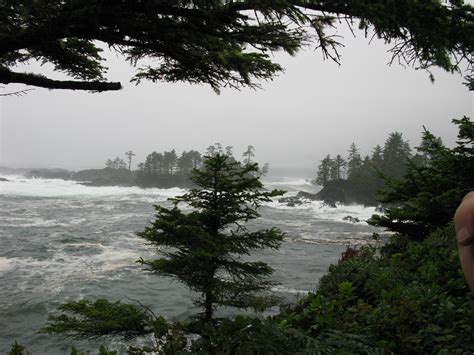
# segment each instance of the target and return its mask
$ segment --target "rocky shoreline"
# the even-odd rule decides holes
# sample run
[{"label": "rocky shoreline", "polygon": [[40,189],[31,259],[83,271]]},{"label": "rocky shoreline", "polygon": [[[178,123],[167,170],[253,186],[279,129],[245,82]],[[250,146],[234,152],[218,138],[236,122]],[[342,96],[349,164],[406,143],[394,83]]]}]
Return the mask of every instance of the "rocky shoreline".
[{"label": "rocky shoreline", "polygon": [[346,205],[355,204],[360,204],[366,207],[376,207],[379,212],[383,212],[383,207],[362,195],[360,196],[352,191],[351,186],[347,184],[344,180],[329,185],[320,190],[318,193],[311,193],[303,191],[298,192],[295,196],[285,197],[279,199],[278,202],[283,203],[290,207],[300,206],[313,201],[322,201],[327,206],[334,208],[336,208],[338,204]]}]

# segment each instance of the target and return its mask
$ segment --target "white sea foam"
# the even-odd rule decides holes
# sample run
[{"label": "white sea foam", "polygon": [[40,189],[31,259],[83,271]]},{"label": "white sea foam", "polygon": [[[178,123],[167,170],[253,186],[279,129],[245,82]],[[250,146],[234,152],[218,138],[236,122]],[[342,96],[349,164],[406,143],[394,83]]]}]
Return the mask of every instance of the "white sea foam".
[{"label": "white sea foam", "polygon": [[375,245],[377,241],[370,239],[344,238],[335,239],[327,238],[285,238],[285,240],[295,243],[307,244],[322,245],[333,245],[352,246],[371,245]]},{"label": "white sea foam", "polygon": [[67,227],[72,225],[76,223],[68,223],[60,222],[55,219],[45,219],[37,217],[33,218],[18,218],[12,219],[15,217],[9,217],[4,221],[0,220],[0,227],[19,227],[23,228],[30,227]]},{"label": "white sea foam", "polygon": [[8,176],[8,182],[0,182],[0,195],[24,196],[37,197],[62,197],[79,196],[102,197],[113,196],[116,200],[143,198],[154,198],[155,203],[157,197],[164,199],[185,193],[186,190],[178,188],[162,189],[155,188],[145,189],[138,187],[125,187],[113,186],[95,187],[82,185],[78,181],[55,179],[38,179],[34,178],[30,179],[19,176]]},{"label": "white sea foam", "polygon": [[347,205],[337,204],[336,208],[328,206],[322,201],[309,201],[300,205],[297,205],[293,207],[288,206],[284,203],[280,203],[277,201],[273,201],[267,204],[267,206],[278,209],[287,210],[307,211],[310,217],[315,219],[351,223],[350,221],[345,221],[344,218],[348,216],[360,219],[356,224],[365,224],[368,219],[377,212],[375,207],[366,207],[362,205]]},{"label": "white sea foam", "polygon": [[366,207],[362,205],[345,205],[337,204],[337,208],[333,208],[326,205],[320,201],[315,201],[311,203],[312,210],[317,213],[319,218],[324,219],[342,221],[344,222],[344,217],[350,216],[359,218],[360,222],[358,223],[363,223],[373,215],[376,211],[376,207]]},{"label": "white sea foam", "polygon": [[[97,243],[86,243],[69,243],[61,245],[60,249],[50,259],[39,259],[30,257],[22,258],[18,257],[10,258],[6,258],[0,257],[0,273],[14,269],[16,274],[23,275],[18,279],[17,288],[23,290],[30,290],[45,292],[60,292],[68,283],[83,280],[88,280],[114,277],[116,273],[111,273],[125,267],[136,266],[135,261],[139,259],[140,255],[139,251],[125,248],[121,246],[108,246]],[[98,249],[96,254],[89,253],[82,255],[79,253],[85,248],[94,248]],[[43,282],[35,282],[35,280],[43,280]]]},{"label": "white sea foam", "polygon": [[301,295],[305,295],[312,291],[305,290],[301,290],[292,288],[288,288],[280,285],[278,285],[271,288],[271,291],[276,292],[290,294]]},{"label": "white sea foam", "polygon": [[13,264],[11,259],[4,257],[0,257],[0,272],[2,272],[10,270],[13,268]]}]

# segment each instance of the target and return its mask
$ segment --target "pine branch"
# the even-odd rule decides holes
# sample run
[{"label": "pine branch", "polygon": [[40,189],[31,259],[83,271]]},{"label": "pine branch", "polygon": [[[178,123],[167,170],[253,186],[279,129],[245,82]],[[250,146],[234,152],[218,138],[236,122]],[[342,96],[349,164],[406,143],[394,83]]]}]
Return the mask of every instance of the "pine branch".
[{"label": "pine branch", "polygon": [[63,81],[50,79],[44,76],[28,73],[17,73],[5,68],[0,68],[0,83],[4,84],[17,83],[40,87],[50,89],[82,90],[96,92],[111,91],[120,90],[122,87],[119,82],[84,81]]}]

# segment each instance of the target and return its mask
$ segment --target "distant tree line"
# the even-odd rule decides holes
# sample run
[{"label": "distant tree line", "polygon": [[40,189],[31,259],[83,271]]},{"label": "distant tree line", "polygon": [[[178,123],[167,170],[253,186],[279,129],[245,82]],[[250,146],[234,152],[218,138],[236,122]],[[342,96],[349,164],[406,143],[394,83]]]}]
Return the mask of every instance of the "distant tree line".
[{"label": "distant tree line", "polygon": [[[376,204],[376,199],[377,191],[384,187],[384,178],[398,178],[404,175],[409,161],[417,165],[425,165],[429,163],[429,158],[421,148],[427,143],[423,140],[417,153],[413,154],[408,142],[403,139],[402,133],[398,132],[390,133],[383,147],[378,145],[373,148],[372,154],[362,157],[355,143],[351,144],[346,158],[339,154],[334,159],[328,154],[320,163],[313,184],[320,185],[338,192],[339,194],[343,189],[345,195],[350,194],[349,198],[345,198],[357,203],[372,204]],[[340,200],[339,196],[334,200]]]},{"label": "distant tree line", "polygon": [[200,168],[202,163],[202,157],[200,153],[194,150],[184,151],[179,157],[174,149],[172,150],[161,153],[157,152],[152,152],[146,157],[145,162],[138,164],[137,181],[140,186],[155,186],[166,187],[173,186],[178,182],[180,186],[188,180],[189,175],[193,168]]},{"label": "distant tree line", "polygon": [[[236,161],[233,155],[233,147],[229,146],[223,147],[221,143],[215,143],[207,148],[205,153],[203,154],[195,150],[183,151],[179,156],[174,149],[160,153],[161,152],[153,152],[148,155],[143,163],[138,164],[138,169],[136,175],[136,180],[138,185],[146,187],[170,187],[174,186],[187,187],[193,186],[190,177],[193,169],[200,169],[203,163],[204,157],[213,157],[217,155],[223,155],[232,161]],[[255,150],[253,146],[249,145],[243,155],[245,164],[248,165],[252,164]],[[259,175],[265,175],[268,171],[268,164],[265,164],[261,170]]]},{"label": "distant tree line", "polygon": [[127,167],[127,166],[124,160],[118,157],[114,158],[116,159],[108,159],[105,164],[106,166],[106,168],[113,169],[113,170],[126,169]]}]

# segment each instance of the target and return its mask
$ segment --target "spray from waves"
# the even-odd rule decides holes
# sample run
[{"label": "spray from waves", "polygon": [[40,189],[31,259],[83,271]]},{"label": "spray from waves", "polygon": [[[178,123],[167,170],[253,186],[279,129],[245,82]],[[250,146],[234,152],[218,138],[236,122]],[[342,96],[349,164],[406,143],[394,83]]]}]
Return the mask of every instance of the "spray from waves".
[{"label": "spray from waves", "polygon": [[292,288],[285,287],[280,285],[278,285],[271,288],[271,291],[279,293],[288,294],[292,294],[300,296],[303,296],[311,292],[312,291],[307,290],[303,290]]},{"label": "spray from waves", "polygon": [[0,257],[0,273],[2,272],[11,270],[13,268],[13,264],[11,260],[5,257]]},{"label": "spray from waves", "polygon": [[119,199],[135,198],[154,198],[156,202],[157,197],[164,199],[184,194],[186,190],[179,188],[161,189],[155,188],[145,189],[138,187],[124,187],[116,186],[94,187],[82,185],[78,181],[55,179],[49,179],[27,178],[19,176],[9,176],[7,182],[0,182],[0,195],[34,197],[71,197],[75,196],[104,197],[108,197],[112,196]]},{"label": "spray from waves", "polygon": [[309,238],[299,237],[296,238],[292,237],[285,237],[285,241],[293,243],[301,244],[324,245],[356,246],[376,245],[380,242],[372,239],[372,234],[365,236],[356,236],[349,238],[333,238],[313,237]]},{"label": "spray from waves", "polygon": [[[148,188],[146,189],[134,186],[132,187],[108,186],[99,187],[91,186],[86,186],[77,181],[57,179],[28,178],[19,175],[8,175],[8,182],[0,182],[0,195],[34,197],[71,197],[76,196],[103,197],[101,198],[113,197],[117,200],[131,199],[129,198],[139,199],[143,202],[156,202],[156,198],[160,197],[163,199],[172,198],[186,193],[187,189],[175,188],[162,189],[158,188]],[[284,177],[278,178],[274,177],[272,178],[263,178],[264,186],[268,189],[281,189],[286,190],[291,194],[301,191],[314,192],[319,189],[311,184],[309,180],[301,178],[296,178]]]},{"label": "spray from waves", "polygon": [[344,220],[345,217],[350,216],[354,218],[358,218],[360,221],[354,224],[366,224],[366,221],[372,217],[372,215],[377,213],[376,207],[366,207],[362,205],[347,205],[337,204],[336,208],[327,206],[323,201],[312,201],[292,207],[290,207],[283,203],[279,203],[278,201],[274,201],[267,203],[267,206],[273,208],[281,210],[294,210],[307,212],[309,217],[320,220],[350,223],[352,224],[353,222]]},{"label": "spray from waves", "polygon": [[16,276],[15,291],[56,293],[62,291],[68,284],[80,281],[91,280],[120,278],[120,270],[126,268],[140,269],[135,263],[143,253],[136,249],[126,248],[122,246],[109,246],[98,243],[73,243],[61,244],[61,249],[56,251],[53,257],[46,259],[30,257],[0,257],[0,276],[9,273]]}]

